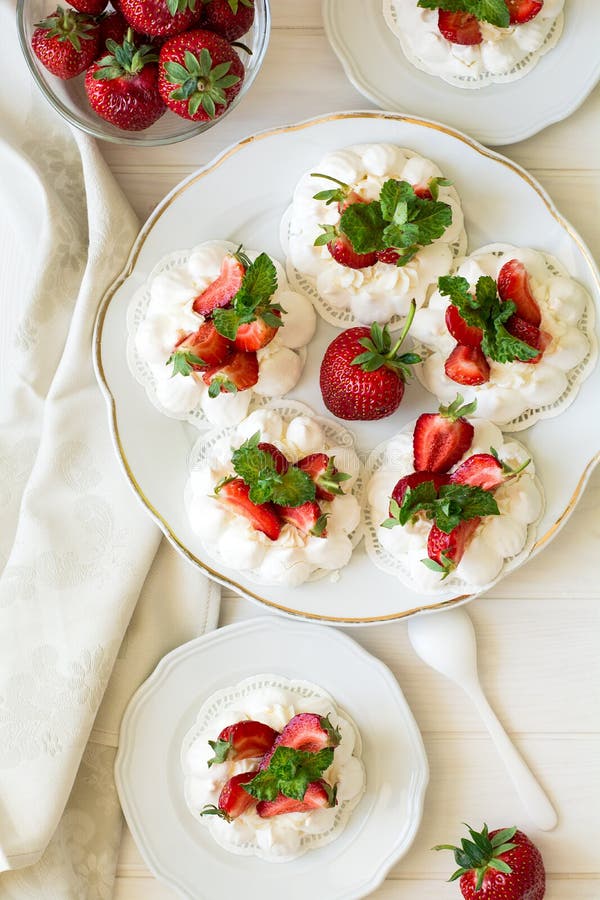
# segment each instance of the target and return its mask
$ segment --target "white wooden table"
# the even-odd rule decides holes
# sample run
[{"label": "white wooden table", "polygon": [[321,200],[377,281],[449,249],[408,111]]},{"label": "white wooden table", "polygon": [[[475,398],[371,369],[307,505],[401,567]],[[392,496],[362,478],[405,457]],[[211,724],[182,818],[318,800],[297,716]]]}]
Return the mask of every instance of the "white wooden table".
[{"label": "white wooden table", "polygon": [[[378,899],[437,900],[460,897],[457,886],[444,883],[454,864],[450,856],[429,851],[433,844],[457,840],[463,832],[461,821],[498,827],[519,824],[541,847],[548,874],[547,900],[600,900],[600,659],[600,473],[598,469],[570,522],[545,553],[469,607],[479,638],[481,679],[494,707],[551,796],[560,814],[560,826],[551,834],[537,833],[527,820],[489,740],[468,701],[443,678],[424,667],[411,651],[404,623],[352,630],[352,635],[391,667],[401,684],[422,731],[432,772],[422,827],[412,848],[374,897]],[[230,117],[204,136],[168,148],[147,150],[103,145],[102,149],[111,168],[142,220],[174,184],[232,143],[254,131],[341,109],[357,109],[371,106],[349,84],[323,33],[319,0],[272,0],[274,26],[265,64],[246,100]],[[600,87],[576,114],[567,121],[503,152],[534,173],[600,260]],[[118,870],[116,900],[167,900],[175,895],[150,876],[126,830]],[[262,613],[261,609],[232,595],[224,595],[220,623],[225,624]]]}]

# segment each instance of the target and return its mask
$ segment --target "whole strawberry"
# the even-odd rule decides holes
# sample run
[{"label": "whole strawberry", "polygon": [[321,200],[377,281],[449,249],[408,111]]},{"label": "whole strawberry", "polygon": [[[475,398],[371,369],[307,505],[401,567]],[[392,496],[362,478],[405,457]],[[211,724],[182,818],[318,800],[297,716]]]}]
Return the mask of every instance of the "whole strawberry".
[{"label": "whole strawberry", "polygon": [[226,40],[211,32],[203,30],[194,30],[170,39],[161,48],[159,60],[159,90],[166,105],[179,116],[196,121],[207,121],[222,115],[240,90],[245,74],[244,66],[235,51]]},{"label": "whole strawberry", "polygon": [[202,0],[119,0],[121,12],[132,27],[139,33],[154,36],[171,36],[182,32],[198,24],[202,18],[203,12]]},{"label": "whole strawberry", "polygon": [[389,331],[375,323],[370,328],[360,327],[348,329],[336,337],[328,347],[322,361],[320,373],[320,386],[325,405],[337,417],[349,420],[374,420],[389,416],[397,409],[403,397],[405,381],[410,371],[409,366],[422,360],[414,353],[397,354],[410,327],[415,311],[415,304],[413,300],[403,331],[393,347]]},{"label": "whole strawberry", "polygon": [[480,833],[467,826],[471,840],[462,839],[460,848],[449,845],[441,845],[433,848],[437,850],[447,849],[454,851],[456,861],[459,866],[458,870],[451,876],[450,881],[460,879],[460,889],[465,900],[542,900],[545,894],[545,873],[542,856],[539,851],[526,835],[514,827],[490,832],[485,824]]},{"label": "whole strawberry", "polygon": [[99,42],[100,52],[104,52],[106,45],[106,41],[110,39],[118,43],[122,43],[126,35],[129,25],[120,12],[114,11],[102,17],[99,21]]},{"label": "whole strawberry", "polygon": [[153,124],[166,110],[158,90],[158,79],[157,54],[151,45],[136,46],[133,42],[133,31],[129,29],[123,42],[118,44],[110,38],[106,43],[108,53],[91,66],[86,73],[85,85],[90,105],[99,116],[121,129],[135,131],[142,130]]},{"label": "whole strawberry", "polygon": [[88,15],[58,6],[56,11],[44,19],[37,23],[31,39],[32,49],[42,64],[51,72],[58,77],[65,80],[75,77],[87,68],[97,56],[99,43],[99,25]]},{"label": "whole strawberry", "polygon": [[77,10],[83,13],[96,16],[100,15],[103,12],[107,5],[108,0],[69,0],[70,4]]},{"label": "whole strawberry", "polygon": [[254,0],[205,0],[204,26],[230,41],[236,41],[250,30],[254,20]]}]

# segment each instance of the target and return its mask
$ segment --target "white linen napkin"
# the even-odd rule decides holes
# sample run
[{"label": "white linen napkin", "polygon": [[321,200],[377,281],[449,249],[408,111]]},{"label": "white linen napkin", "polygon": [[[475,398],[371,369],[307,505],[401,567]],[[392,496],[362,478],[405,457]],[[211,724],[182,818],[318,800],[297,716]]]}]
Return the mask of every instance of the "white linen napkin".
[{"label": "white linen napkin", "polygon": [[[135,498],[118,465],[110,440],[105,407],[92,370],[91,343],[96,308],[103,292],[122,267],[137,230],[136,221],[92,140],[72,132],[41,98],[28,73],[18,47],[13,0],[0,1],[0,145],[0,552],[0,873],[1,898],[110,898],[121,825],[112,774],[119,722],[129,696],[167,650],[217,624],[218,590],[160,541],[160,534]],[[131,628],[123,638],[142,588],[142,600]],[[98,712],[113,667],[114,672],[103,708]]]}]

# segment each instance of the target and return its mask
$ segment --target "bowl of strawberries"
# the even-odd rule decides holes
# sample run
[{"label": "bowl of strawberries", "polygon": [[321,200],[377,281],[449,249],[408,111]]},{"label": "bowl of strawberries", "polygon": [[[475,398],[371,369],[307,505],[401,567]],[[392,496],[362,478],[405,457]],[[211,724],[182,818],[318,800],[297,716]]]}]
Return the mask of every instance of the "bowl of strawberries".
[{"label": "bowl of strawberries", "polygon": [[267,48],[270,29],[269,0],[109,0],[70,0],[70,5],[56,5],[50,0],[17,0],[17,18],[20,43],[33,78],[48,101],[67,121],[93,136],[117,143],[153,146],[179,142],[209,129],[239,103],[258,73]]}]

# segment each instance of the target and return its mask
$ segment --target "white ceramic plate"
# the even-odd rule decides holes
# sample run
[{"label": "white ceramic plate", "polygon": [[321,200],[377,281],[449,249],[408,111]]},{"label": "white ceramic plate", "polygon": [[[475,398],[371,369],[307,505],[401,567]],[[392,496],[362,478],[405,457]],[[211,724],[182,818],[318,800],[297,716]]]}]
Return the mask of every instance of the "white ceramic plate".
[{"label": "white ceramic plate", "polygon": [[[117,787],[126,818],[142,856],[154,874],[189,900],[210,900],[249,896],[269,900],[305,900],[312,896],[337,900],[365,897],[379,886],[394,863],[407,851],[419,827],[428,775],[427,761],[419,731],[398,685],[388,668],[348,637],[333,629],[289,622],[276,617],[261,617],[219,630],[186,644],[166,656],[136,693],[123,718],[115,772]],[[180,756],[182,743],[204,700],[215,691],[263,671],[294,678],[308,679],[330,693],[338,706],[349,713],[361,733],[367,790],[341,835],[330,844],[284,864],[268,863],[254,857],[233,855],[216,844],[206,827],[194,818],[186,806]]]},{"label": "white ceramic plate", "polygon": [[[558,257],[600,304],[600,274],[580,237],[558,213],[541,187],[521,168],[442,125],[397,115],[372,112],[340,113],[253,136],[232,147],[209,166],[187,179],[165,199],[142,229],[124,272],[109,290],[100,309],[95,338],[95,357],[98,376],[108,401],[110,423],[118,454],[133,488],[170,540],[191,560],[225,585],[283,612],[301,617],[350,624],[384,621],[471,599],[446,593],[440,598],[422,597],[371,565],[361,543],[336,582],[324,579],[290,589],[258,586],[231,569],[217,569],[189,525],[183,502],[189,456],[198,433],[191,425],[160,415],[129,372],[126,359],[126,312],[131,297],[162,255],[215,236],[245,242],[280,257],[279,224],[300,174],[329,150],[360,142],[392,142],[412,149],[435,160],[461,193],[471,250],[494,241],[536,246]],[[577,399],[561,416],[541,421],[518,435],[532,453],[548,501],[533,552],[538,553],[566,520],[600,456],[600,417],[596,414],[600,374],[597,368],[583,385]],[[356,437],[358,451],[366,454],[424,411],[436,409],[436,399],[413,380],[396,415],[378,422],[346,423]],[[318,370],[326,346],[338,331],[320,320],[301,381],[290,396],[308,404],[319,415],[328,416],[318,386]]]},{"label": "white ceramic plate", "polygon": [[569,0],[565,5],[564,31],[556,47],[544,56],[533,70],[520,80],[469,91],[452,86],[439,78],[420,71],[407,60],[398,41],[384,21],[382,0],[322,0],[322,10],[326,33],[350,80],[365,97],[384,109],[415,113],[423,117],[440,118],[488,145],[506,145],[522,140],[572,114],[586,98],[600,79],[600,54],[597,49],[600,32],[600,4],[595,0]]}]

